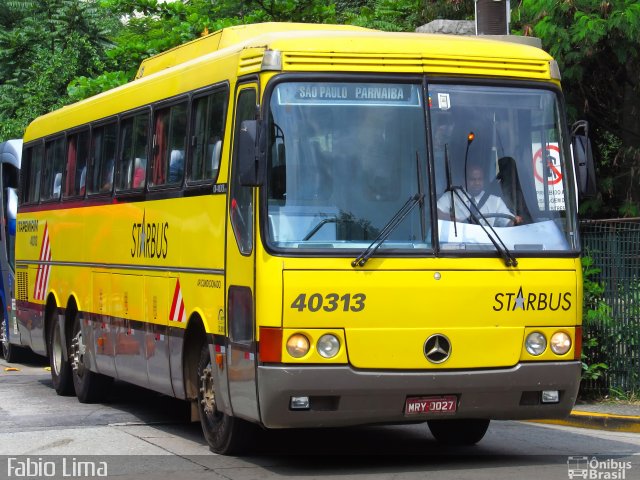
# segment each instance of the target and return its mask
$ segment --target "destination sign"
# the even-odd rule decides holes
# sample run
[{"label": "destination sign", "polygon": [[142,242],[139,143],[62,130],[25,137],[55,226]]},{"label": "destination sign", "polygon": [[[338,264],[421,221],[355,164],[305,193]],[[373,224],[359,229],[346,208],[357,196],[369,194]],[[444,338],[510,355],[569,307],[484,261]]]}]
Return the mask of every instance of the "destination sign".
[{"label": "destination sign", "polygon": [[340,104],[349,105],[361,104],[382,105],[420,106],[420,87],[416,85],[371,83],[360,83],[296,82],[283,84],[277,87],[276,94],[280,105]]}]

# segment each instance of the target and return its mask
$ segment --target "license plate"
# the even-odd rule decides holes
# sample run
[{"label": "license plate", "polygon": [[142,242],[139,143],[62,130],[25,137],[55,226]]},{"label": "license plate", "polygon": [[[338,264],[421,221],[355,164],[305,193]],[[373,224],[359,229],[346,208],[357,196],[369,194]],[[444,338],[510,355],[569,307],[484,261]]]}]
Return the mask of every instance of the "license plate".
[{"label": "license plate", "polygon": [[457,397],[452,395],[450,396],[424,397],[410,397],[406,399],[405,406],[405,415],[411,415],[427,413],[452,413],[456,412],[457,404]]}]

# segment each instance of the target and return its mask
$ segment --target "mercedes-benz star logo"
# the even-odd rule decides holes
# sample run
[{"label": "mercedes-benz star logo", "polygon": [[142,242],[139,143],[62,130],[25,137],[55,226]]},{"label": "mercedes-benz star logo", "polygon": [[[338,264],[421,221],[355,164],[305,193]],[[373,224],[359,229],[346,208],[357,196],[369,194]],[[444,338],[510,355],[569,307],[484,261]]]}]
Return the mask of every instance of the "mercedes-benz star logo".
[{"label": "mercedes-benz star logo", "polygon": [[424,345],[424,353],[426,358],[432,363],[437,364],[445,362],[451,356],[451,343],[447,337],[441,334],[434,334],[427,339]]}]

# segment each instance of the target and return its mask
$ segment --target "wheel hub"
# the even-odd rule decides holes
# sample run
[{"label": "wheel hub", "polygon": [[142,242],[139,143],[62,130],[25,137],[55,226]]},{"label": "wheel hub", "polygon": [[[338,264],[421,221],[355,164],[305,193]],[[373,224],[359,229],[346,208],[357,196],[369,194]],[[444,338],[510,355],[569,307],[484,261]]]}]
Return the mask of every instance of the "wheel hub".
[{"label": "wheel hub", "polygon": [[81,376],[84,371],[84,356],[86,349],[83,340],[81,331],[78,331],[72,340],[71,345],[71,364],[74,372]]},{"label": "wheel hub", "polygon": [[209,366],[203,370],[200,379],[200,402],[204,413],[208,416],[212,416],[217,410],[215,398],[215,394],[213,388],[213,379],[211,367]]}]

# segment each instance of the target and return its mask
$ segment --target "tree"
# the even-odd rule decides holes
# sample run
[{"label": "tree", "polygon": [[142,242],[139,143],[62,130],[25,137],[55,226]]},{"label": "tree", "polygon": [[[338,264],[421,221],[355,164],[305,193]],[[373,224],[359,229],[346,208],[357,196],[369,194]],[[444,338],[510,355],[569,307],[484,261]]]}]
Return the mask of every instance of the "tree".
[{"label": "tree", "polygon": [[639,216],[640,212],[640,87],[638,80],[640,76],[640,4],[635,0],[523,0],[517,10],[518,26],[522,32],[533,34],[541,38],[545,49],[558,60],[563,76],[563,85],[571,119],[584,118],[589,121],[599,167],[600,195],[597,201],[585,204],[590,215],[627,216]]},{"label": "tree", "polygon": [[109,45],[108,39],[109,28],[116,23],[106,21],[95,0],[42,0],[38,1],[17,0],[4,3],[0,9],[0,97],[0,140],[22,136],[25,127],[35,117],[67,103],[66,89],[70,80],[80,75],[94,76],[103,72],[108,67],[105,52]]}]

